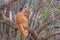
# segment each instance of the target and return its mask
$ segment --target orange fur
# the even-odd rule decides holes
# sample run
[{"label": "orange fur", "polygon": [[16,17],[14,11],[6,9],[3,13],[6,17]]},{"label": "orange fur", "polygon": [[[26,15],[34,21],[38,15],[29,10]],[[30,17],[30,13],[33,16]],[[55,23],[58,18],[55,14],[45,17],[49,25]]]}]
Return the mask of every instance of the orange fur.
[{"label": "orange fur", "polygon": [[31,12],[30,11],[28,8],[24,8],[22,11],[22,14],[28,19]]},{"label": "orange fur", "polygon": [[28,26],[28,20],[30,12],[31,11],[27,8],[24,8],[22,11],[22,12],[17,13],[16,16],[16,22],[18,26],[18,30],[20,31],[22,36],[25,37],[29,36],[28,35],[28,30],[26,29]]}]

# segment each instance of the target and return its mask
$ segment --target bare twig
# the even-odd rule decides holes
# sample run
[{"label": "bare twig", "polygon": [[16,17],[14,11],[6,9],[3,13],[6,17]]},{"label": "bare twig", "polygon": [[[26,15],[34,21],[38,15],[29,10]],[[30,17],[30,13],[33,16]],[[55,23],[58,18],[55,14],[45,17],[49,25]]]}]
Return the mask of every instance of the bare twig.
[{"label": "bare twig", "polygon": [[18,0],[9,0],[9,3],[8,1],[6,5],[10,5],[12,3],[16,2]]},{"label": "bare twig", "polygon": [[60,31],[56,31],[58,32],[54,32],[44,37],[43,39],[46,40],[50,37],[56,35],[60,35]]},{"label": "bare twig", "polygon": [[[15,29],[18,29],[17,26],[13,21],[9,20],[8,16],[7,18],[2,12],[2,15],[4,22],[5,23],[9,26]],[[34,40],[37,40],[37,36],[34,31],[35,30],[31,30],[33,29],[29,27],[27,28],[29,33],[34,37]]]}]

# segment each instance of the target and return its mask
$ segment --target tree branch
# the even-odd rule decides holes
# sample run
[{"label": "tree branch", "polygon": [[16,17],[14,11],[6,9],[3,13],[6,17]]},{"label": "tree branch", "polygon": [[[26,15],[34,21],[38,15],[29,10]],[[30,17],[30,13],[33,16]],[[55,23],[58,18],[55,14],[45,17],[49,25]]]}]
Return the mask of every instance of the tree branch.
[{"label": "tree branch", "polygon": [[12,3],[16,2],[18,0],[10,0],[6,3],[8,4],[4,3],[7,5],[7,4],[10,5]]},{"label": "tree branch", "polygon": [[[8,16],[7,18],[2,12],[2,17],[4,21],[4,23],[5,23],[9,26],[15,29],[18,29],[17,26],[13,21],[9,20]],[[29,33],[33,36],[34,40],[37,40],[37,36],[34,31],[35,30],[31,30],[33,29],[29,27],[27,29]]]},{"label": "tree branch", "polygon": [[56,35],[60,35],[60,31],[56,31],[58,32],[54,32],[44,37],[43,39],[46,40],[50,37]]},{"label": "tree branch", "polygon": [[38,30],[37,34],[39,34],[47,25],[43,20],[42,23],[39,29]]},{"label": "tree branch", "polygon": [[1,12],[4,23],[5,23],[11,27],[15,29],[17,29],[17,27],[16,23],[12,22],[14,21],[9,20],[9,18],[4,15],[3,11]]},{"label": "tree branch", "polygon": [[27,27],[28,31],[31,35],[32,37],[33,35],[34,40],[37,40],[37,36],[32,28],[28,27],[28,29]]},{"label": "tree branch", "polygon": [[0,7],[0,13],[1,11],[2,10],[6,7],[7,7],[13,3],[17,1],[18,0],[3,0],[6,1],[2,4],[1,2]]}]

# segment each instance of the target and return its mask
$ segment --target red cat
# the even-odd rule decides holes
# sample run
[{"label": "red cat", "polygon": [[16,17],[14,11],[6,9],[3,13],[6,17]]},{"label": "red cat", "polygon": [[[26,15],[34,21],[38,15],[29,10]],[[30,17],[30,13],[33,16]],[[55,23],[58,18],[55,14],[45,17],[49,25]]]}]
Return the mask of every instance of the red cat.
[{"label": "red cat", "polygon": [[28,8],[24,8],[22,11],[22,12],[17,13],[15,18],[17,19],[15,19],[17,26],[18,24],[18,29],[23,37],[27,37],[28,35],[28,30],[26,29],[28,26],[28,19],[30,14],[30,10]]}]

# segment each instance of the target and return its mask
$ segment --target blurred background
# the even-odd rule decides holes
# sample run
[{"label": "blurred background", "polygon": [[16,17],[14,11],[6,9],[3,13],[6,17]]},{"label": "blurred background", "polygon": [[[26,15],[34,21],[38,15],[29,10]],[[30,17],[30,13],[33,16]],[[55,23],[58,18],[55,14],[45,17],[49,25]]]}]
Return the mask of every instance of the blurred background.
[{"label": "blurred background", "polygon": [[[29,27],[31,27],[32,29],[34,29],[35,32],[36,32],[39,38],[39,35],[42,35],[43,37],[53,32],[55,32],[60,30],[60,0],[17,0],[16,2],[13,3],[11,3],[11,5],[5,6],[5,4],[8,4],[9,1],[11,0],[0,0],[0,13],[2,9],[4,10],[4,14],[5,14],[5,16],[7,16],[9,18],[9,20],[13,21],[15,23],[15,16],[18,12],[21,12],[21,11],[23,8],[29,8],[31,12],[30,16],[29,16],[29,21],[28,21],[29,22]],[[19,32],[14,29],[14,28],[9,27],[9,25],[5,24],[4,20],[1,18],[2,15],[0,14],[0,40],[26,40],[26,38],[23,38]],[[60,40],[60,35],[56,35],[49,38],[48,40]],[[41,28],[41,25],[45,25],[45,26],[41,32],[39,31],[39,28]],[[34,38],[29,34],[29,37],[28,38],[29,40],[34,40]],[[4,9],[2,7],[6,7]],[[1,5],[3,5],[1,6]],[[42,24],[42,23],[44,23]],[[41,30],[41,29],[40,29]],[[40,33],[39,33],[40,32]]]}]

